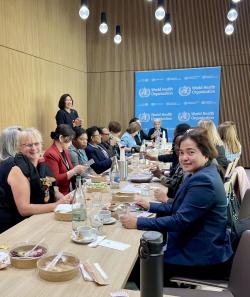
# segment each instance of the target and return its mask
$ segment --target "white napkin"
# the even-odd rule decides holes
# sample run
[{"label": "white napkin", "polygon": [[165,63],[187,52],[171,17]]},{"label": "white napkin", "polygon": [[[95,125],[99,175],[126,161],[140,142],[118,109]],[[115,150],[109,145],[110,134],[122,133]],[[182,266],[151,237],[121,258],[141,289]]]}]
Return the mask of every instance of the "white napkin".
[{"label": "white napkin", "polygon": [[103,241],[106,236],[97,236],[97,238],[93,243],[92,241],[89,245],[88,243],[88,246],[94,248],[98,246],[101,242],[102,241]]},{"label": "white napkin", "polygon": [[61,204],[57,205],[54,211],[54,212],[67,213],[72,212],[72,205],[70,204]]},{"label": "white napkin", "polygon": [[131,245],[127,244],[121,242],[106,239],[102,240],[99,244],[100,246],[107,247],[109,248],[118,250],[123,251],[130,247],[130,246]]}]

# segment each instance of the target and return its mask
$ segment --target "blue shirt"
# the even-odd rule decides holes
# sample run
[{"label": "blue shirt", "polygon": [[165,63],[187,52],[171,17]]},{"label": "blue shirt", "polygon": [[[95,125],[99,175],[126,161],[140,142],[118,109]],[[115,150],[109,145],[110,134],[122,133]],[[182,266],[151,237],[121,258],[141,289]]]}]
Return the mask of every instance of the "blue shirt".
[{"label": "blue shirt", "polygon": [[132,136],[132,135],[127,132],[126,132],[122,135],[121,139],[120,144],[125,146],[129,148],[136,147],[137,145],[135,140]]}]

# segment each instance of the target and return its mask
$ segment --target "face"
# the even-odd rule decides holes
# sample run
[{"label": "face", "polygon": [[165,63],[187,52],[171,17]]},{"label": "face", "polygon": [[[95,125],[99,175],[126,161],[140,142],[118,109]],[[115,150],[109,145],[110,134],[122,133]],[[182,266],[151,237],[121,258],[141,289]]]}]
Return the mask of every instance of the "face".
[{"label": "face", "polygon": [[72,141],[74,146],[78,149],[84,149],[88,146],[87,145],[88,138],[86,133],[85,133],[81,135],[77,138],[78,139]]},{"label": "face", "polygon": [[157,130],[159,130],[161,125],[162,124],[158,121],[154,123],[154,128]]},{"label": "face", "polygon": [[29,137],[25,139],[21,142],[20,150],[19,151],[28,158],[31,162],[34,161],[38,161],[39,157],[40,158],[42,150],[42,146],[41,142],[37,139],[33,137]]},{"label": "face", "polygon": [[200,168],[205,165],[208,160],[208,158],[202,154],[202,153],[195,142],[189,138],[187,138],[187,139],[181,142],[179,150],[179,161],[183,170],[183,171],[193,173],[197,171]]},{"label": "face", "polygon": [[109,138],[110,134],[108,129],[107,128],[103,128],[102,131],[101,137],[103,142],[108,142],[109,140]]},{"label": "face", "polygon": [[72,140],[72,137],[70,136],[64,136],[60,135],[59,137],[59,141],[61,146],[63,150],[67,150],[71,144]]},{"label": "face", "polygon": [[71,108],[73,104],[72,99],[68,96],[67,96],[64,103],[65,104],[65,108],[70,109]]},{"label": "face", "polygon": [[100,144],[101,142],[101,135],[100,135],[98,130],[96,130],[91,137],[91,142],[95,144]]},{"label": "face", "polygon": [[141,128],[141,124],[140,120],[136,120],[136,124],[137,122]]}]

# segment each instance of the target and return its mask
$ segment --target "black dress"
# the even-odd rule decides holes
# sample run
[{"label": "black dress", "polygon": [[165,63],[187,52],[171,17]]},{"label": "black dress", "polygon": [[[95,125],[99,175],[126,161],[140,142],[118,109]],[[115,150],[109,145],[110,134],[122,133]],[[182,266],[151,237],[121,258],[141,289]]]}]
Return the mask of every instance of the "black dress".
[{"label": "black dress", "polygon": [[15,157],[11,157],[4,161],[0,165],[0,232],[2,232],[13,226],[21,221],[26,218],[20,215],[17,209],[14,198],[12,193],[11,188],[7,182],[8,176],[11,170],[14,166],[18,166],[26,177],[28,178],[30,185],[30,204],[39,204],[50,203],[55,201],[53,187],[55,179],[53,177],[48,166],[45,162],[39,163],[36,168],[26,157],[21,154],[17,154]]},{"label": "black dress", "polygon": [[60,109],[57,113],[55,119],[56,117],[56,120],[57,126],[62,124],[66,124],[72,127],[73,127],[73,122],[79,117],[77,111],[73,109],[70,110],[70,113],[63,109]]}]

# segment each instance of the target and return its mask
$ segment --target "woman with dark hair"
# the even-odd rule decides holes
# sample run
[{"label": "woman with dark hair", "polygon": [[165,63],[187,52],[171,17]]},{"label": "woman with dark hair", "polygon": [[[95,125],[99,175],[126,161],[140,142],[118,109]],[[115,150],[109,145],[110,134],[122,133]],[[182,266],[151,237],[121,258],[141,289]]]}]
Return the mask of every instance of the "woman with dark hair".
[{"label": "woman with dark hair", "polygon": [[60,110],[57,112],[56,116],[56,120],[57,126],[62,124],[66,124],[72,127],[79,126],[83,125],[82,124],[82,120],[80,119],[76,110],[72,109],[73,104],[73,100],[70,94],[64,94],[60,97],[59,101],[58,106]]},{"label": "woman with dark hair", "polygon": [[94,126],[91,126],[93,127],[89,127],[86,131],[88,136],[88,145],[85,151],[87,155],[88,159],[92,159],[96,162],[90,166],[97,174],[100,174],[110,168],[112,163],[112,159],[109,156],[106,150],[100,146],[101,140],[101,135],[100,135],[98,127]]},{"label": "woman with dark hair", "polygon": [[57,185],[59,187],[59,191],[65,195],[71,191],[73,187],[72,188],[71,182],[72,178],[76,175],[81,175],[86,169],[86,167],[82,165],[78,165],[73,167],[68,149],[71,143],[71,142],[75,135],[75,133],[70,126],[63,124],[58,126],[54,132],[51,132],[51,137],[54,141],[52,145],[45,151],[44,157],[50,168],[53,174],[56,179]]},{"label": "woman with dark hair", "polygon": [[166,284],[171,276],[181,275],[191,277],[218,278],[220,279],[229,275],[232,255],[233,254],[230,241],[229,233],[227,229],[227,201],[222,180],[215,165],[210,162],[218,155],[216,149],[208,138],[206,130],[202,128],[196,128],[187,131],[185,135],[180,139],[179,146],[179,161],[184,171],[188,174],[184,181],[177,192],[173,203],[150,203],[145,200],[141,199],[137,201],[138,205],[161,216],[154,218],[138,218],[129,214],[121,217],[121,221],[124,227],[129,229],[152,230],[158,231],[167,234],[167,244],[164,256],[164,271]]}]

